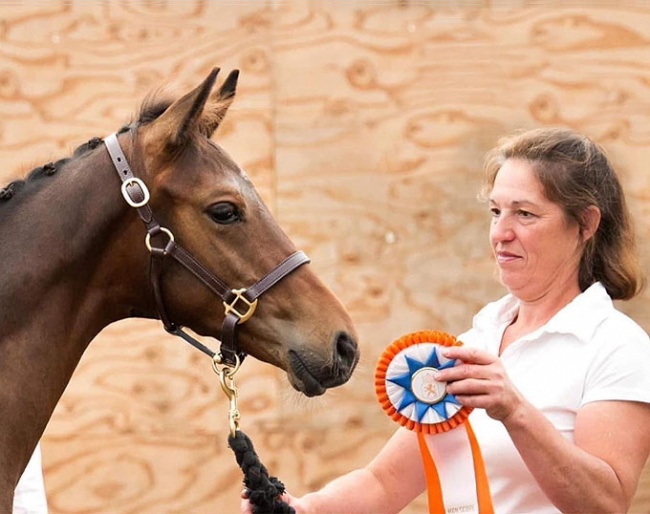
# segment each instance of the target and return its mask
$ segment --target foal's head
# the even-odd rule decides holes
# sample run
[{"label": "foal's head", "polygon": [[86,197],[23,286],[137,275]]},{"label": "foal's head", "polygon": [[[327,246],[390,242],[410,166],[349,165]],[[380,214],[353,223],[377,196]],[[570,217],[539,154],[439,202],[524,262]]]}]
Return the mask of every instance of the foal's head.
[{"label": "foal's head", "polygon": [[[172,233],[176,241],[213,274],[233,288],[246,288],[260,279],[296,250],[292,242],[277,224],[245,173],[211,137],[223,119],[235,95],[238,72],[231,73],[219,89],[213,90],[218,70],[215,69],[201,85],[173,103],[145,106],[139,121],[123,131],[119,137],[135,175],[146,184],[151,193],[150,206],[158,222]],[[239,350],[286,370],[292,386],[310,396],[322,394],[326,388],[342,384],[349,378],[358,358],[355,329],[343,306],[306,264],[284,278],[261,297],[253,316],[238,328]],[[182,266],[170,259],[162,275],[162,294],[168,314],[175,324],[186,326],[202,335],[221,337],[224,309],[223,302]],[[138,245],[132,252],[146,251],[145,245]]]}]

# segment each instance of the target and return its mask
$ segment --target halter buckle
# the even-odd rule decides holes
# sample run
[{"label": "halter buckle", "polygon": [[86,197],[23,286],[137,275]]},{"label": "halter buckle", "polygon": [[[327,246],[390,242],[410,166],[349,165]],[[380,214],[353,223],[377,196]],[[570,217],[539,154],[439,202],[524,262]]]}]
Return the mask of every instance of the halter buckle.
[{"label": "halter buckle", "polygon": [[[227,315],[232,312],[234,314],[239,318],[239,322],[243,323],[250,319],[255,311],[257,304],[257,298],[251,302],[244,295],[246,288],[242,288],[240,289],[232,289],[231,292],[235,294],[235,298],[229,303],[225,301],[223,303],[225,310],[225,314]],[[242,301],[247,307],[246,312],[242,313],[235,308],[238,302]]]},{"label": "halter buckle", "polygon": [[[147,187],[141,179],[134,177],[125,179],[122,183],[121,188],[122,194],[125,200],[131,207],[135,208],[139,208],[144,206],[149,202],[150,196],[149,191]],[[134,200],[126,188],[137,185],[139,187],[143,195],[143,199],[139,201]]]}]

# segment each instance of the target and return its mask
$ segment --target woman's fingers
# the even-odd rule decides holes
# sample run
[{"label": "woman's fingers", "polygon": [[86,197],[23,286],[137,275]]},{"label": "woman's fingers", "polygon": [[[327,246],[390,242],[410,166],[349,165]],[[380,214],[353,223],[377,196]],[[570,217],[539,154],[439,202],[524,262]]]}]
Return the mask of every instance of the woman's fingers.
[{"label": "woman's fingers", "polygon": [[446,347],[441,350],[442,355],[453,360],[460,360],[466,363],[485,365],[495,362],[496,358],[494,355],[488,352],[474,348],[463,346],[454,346],[450,347]]},{"label": "woman's fingers", "polygon": [[474,408],[482,408],[486,410],[488,415],[496,419],[502,419],[515,409],[521,401],[520,395],[512,385],[502,364],[497,356],[478,349],[459,346],[443,348],[442,353],[445,357],[456,361],[455,366],[441,370],[435,375],[435,379],[446,384],[447,392],[455,397],[463,405]]},{"label": "woman's fingers", "polygon": [[252,514],[252,507],[248,499],[242,499],[241,503],[240,504],[240,508],[241,514]]}]

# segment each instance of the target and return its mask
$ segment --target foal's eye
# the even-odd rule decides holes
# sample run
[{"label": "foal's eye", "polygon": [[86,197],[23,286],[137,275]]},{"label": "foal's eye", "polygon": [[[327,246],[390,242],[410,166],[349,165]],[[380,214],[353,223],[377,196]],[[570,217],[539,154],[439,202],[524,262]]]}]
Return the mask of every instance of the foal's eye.
[{"label": "foal's eye", "polygon": [[239,208],[231,202],[220,202],[211,206],[209,211],[210,215],[215,222],[226,225],[241,221],[241,214]]}]

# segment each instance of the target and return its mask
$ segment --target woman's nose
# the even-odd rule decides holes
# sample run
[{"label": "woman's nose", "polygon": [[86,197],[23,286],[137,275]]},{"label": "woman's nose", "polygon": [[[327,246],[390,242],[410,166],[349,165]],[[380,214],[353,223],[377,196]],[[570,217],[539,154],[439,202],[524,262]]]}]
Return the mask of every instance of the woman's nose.
[{"label": "woman's nose", "polygon": [[493,241],[508,241],[514,239],[515,235],[514,230],[510,221],[507,217],[502,215],[498,217],[493,218],[492,223],[490,229],[490,236]]}]

